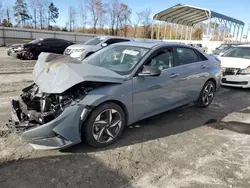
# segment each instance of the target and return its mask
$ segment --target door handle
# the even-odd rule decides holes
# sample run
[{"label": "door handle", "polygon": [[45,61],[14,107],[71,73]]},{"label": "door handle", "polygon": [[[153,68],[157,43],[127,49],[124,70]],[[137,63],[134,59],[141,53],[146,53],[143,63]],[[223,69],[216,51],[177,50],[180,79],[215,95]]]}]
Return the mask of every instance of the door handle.
[{"label": "door handle", "polygon": [[201,65],[201,68],[204,69],[207,67],[205,65]]},{"label": "door handle", "polygon": [[170,76],[170,78],[174,78],[180,75],[176,73],[172,73]]}]

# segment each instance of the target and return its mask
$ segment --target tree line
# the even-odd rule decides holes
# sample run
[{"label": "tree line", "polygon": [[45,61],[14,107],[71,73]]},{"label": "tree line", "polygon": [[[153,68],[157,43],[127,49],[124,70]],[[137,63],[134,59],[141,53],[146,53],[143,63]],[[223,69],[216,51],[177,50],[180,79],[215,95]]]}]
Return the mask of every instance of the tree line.
[{"label": "tree line", "polygon": [[150,8],[135,13],[132,20],[132,9],[126,4],[118,0],[111,0],[107,3],[105,3],[101,0],[79,0],[79,4],[75,6],[69,4],[67,19],[63,27],[56,26],[59,18],[59,9],[53,1],[45,0],[16,0],[13,6],[3,6],[0,1],[0,26],[9,27],[19,27],[37,29],[55,30],[83,32],[98,34],[120,35],[125,36],[131,35],[134,37],[138,36],[141,37],[150,38],[150,28],[152,21]]}]

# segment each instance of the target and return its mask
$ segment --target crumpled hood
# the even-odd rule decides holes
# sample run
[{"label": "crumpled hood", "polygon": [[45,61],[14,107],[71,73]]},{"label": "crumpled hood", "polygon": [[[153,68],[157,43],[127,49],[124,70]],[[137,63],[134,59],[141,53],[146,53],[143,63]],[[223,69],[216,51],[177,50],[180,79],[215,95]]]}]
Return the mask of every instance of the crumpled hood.
[{"label": "crumpled hood", "polygon": [[250,59],[239,58],[229,57],[219,57],[219,58],[221,61],[221,66],[225,67],[226,68],[237,68],[244,69],[248,67],[249,65],[250,67]]},{"label": "crumpled hood", "polygon": [[33,72],[33,76],[34,82],[38,85],[41,92],[48,93],[61,93],[75,85],[82,82],[87,81],[100,82],[119,83],[123,83],[125,79],[125,76],[122,76],[110,70],[85,63],[72,58],[70,56],[66,56],[57,54],[49,53],[41,53],[35,66]]}]

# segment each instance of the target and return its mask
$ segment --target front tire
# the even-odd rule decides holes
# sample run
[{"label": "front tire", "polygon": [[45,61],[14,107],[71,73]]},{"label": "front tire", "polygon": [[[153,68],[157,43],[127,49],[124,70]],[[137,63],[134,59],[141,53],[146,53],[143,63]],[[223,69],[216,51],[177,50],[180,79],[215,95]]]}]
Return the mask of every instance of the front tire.
[{"label": "front tire", "polygon": [[196,106],[197,106],[201,108],[205,108],[209,106],[213,100],[215,94],[216,88],[214,82],[210,81],[207,81],[204,85],[202,89],[199,97],[196,103],[195,102]]},{"label": "front tire", "polygon": [[34,59],[34,53],[29,51],[27,51],[25,55],[25,59],[30,60]]},{"label": "front tire", "polygon": [[124,112],[120,106],[112,102],[108,102],[110,103],[105,103],[95,108],[84,123],[83,125],[82,132],[83,140],[85,141],[92,146],[97,148],[101,148],[109,145],[115,142],[121,135],[124,129],[125,123],[125,116]]}]

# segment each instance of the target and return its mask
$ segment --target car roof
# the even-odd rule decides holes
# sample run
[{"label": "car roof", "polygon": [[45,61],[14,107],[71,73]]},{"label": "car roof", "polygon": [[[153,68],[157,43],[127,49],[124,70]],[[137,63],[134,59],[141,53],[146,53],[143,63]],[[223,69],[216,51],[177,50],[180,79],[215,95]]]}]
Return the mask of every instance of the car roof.
[{"label": "car roof", "polygon": [[125,37],[115,36],[109,36],[104,35],[100,36],[96,36],[95,38],[103,38],[106,39],[104,40],[113,38],[116,39],[122,39],[132,40],[134,39]]},{"label": "car roof", "polygon": [[162,47],[167,46],[165,47],[170,46],[168,47],[173,46],[178,46],[187,47],[187,45],[178,43],[179,42],[167,42],[161,41],[145,40],[140,40],[142,41],[136,40],[138,41],[125,42],[117,43],[113,45],[122,45],[133,46],[147,48],[161,47],[162,45]]},{"label": "car roof", "polygon": [[243,45],[239,45],[236,47],[250,47],[250,44],[245,44]]},{"label": "car roof", "polygon": [[239,43],[223,43],[220,45],[242,45]]}]

